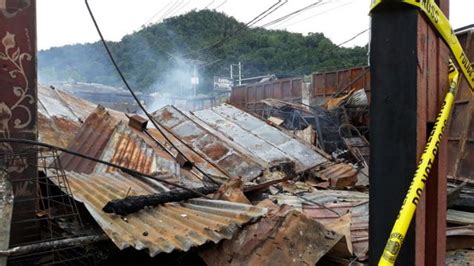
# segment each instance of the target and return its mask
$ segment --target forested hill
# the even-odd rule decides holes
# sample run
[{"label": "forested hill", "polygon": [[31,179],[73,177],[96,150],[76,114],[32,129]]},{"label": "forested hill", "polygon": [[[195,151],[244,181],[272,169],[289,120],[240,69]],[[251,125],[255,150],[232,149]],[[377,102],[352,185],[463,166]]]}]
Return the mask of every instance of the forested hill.
[{"label": "forested hill", "polygon": [[[271,73],[283,76],[306,74],[316,71],[331,70],[367,64],[367,47],[339,48],[321,33],[316,33],[303,36],[302,34],[256,28],[244,31],[211,49],[204,49],[224,38],[243,25],[235,19],[224,14],[208,10],[201,10],[168,19],[162,23],[149,26],[125,37],[119,42],[110,42],[110,47],[126,77],[135,89],[142,91],[174,91],[180,86],[191,86],[192,61],[200,64],[197,69],[200,77],[199,90],[203,92],[211,89],[214,76],[229,76],[229,65],[242,61],[244,77],[248,77]],[[109,60],[101,43],[69,45],[39,52],[39,77],[41,82],[46,84],[61,81],[75,81],[99,83],[115,86],[123,86]]]}]

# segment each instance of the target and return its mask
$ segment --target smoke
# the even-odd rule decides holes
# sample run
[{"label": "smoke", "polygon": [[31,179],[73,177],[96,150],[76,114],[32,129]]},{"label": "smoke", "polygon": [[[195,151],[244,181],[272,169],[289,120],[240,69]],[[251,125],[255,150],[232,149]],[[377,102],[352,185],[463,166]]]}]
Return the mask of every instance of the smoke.
[{"label": "smoke", "polygon": [[150,91],[150,97],[147,101],[147,106],[150,111],[155,111],[167,105],[178,104],[182,103],[184,99],[193,96],[193,87],[191,83],[191,79],[193,76],[193,66],[185,63],[186,62],[180,62],[175,64],[170,64],[171,68],[164,73],[161,78],[152,85]]}]

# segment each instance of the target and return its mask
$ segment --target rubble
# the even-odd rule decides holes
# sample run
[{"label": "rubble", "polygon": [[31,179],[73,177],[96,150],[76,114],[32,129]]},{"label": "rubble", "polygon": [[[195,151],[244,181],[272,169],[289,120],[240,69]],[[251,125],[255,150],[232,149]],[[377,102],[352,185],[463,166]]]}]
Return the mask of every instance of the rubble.
[{"label": "rubble", "polygon": [[117,172],[106,174],[81,174],[73,172],[67,172],[68,181],[76,200],[83,203],[89,212],[105,233],[115,244],[118,248],[122,250],[128,247],[133,247],[138,250],[147,249],[151,257],[163,252],[170,252],[176,250],[188,251],[192,247],[202,245],[209,241],[216,243],[223,239],[229,239],[238,231],[240,226],[264,215],[268,210],[251,205],[218,200],[194,199],[182,202],[173,202],[154,207],[148,207],[134,213],[123,216],[102,212],[103,206],[110,201],[118,198],[122,198],[128,195],[133,196],[147,195],[156,193],[170,191],[166,187],[156,188],[126,174]]},{"label": "rubble", "polygon": [[212,247],[201,252],[201,255],[208,265],[299,265],[304,264],[309,265],[313,265],[319,261],[324,255],[336,245],[343,236],[327,229],[318,222],[310,219],[303,214],[283,206],[275,212],[271,213],[256,223],[246,227],[235,237],[231,240],[224,241],[215,247]]}]

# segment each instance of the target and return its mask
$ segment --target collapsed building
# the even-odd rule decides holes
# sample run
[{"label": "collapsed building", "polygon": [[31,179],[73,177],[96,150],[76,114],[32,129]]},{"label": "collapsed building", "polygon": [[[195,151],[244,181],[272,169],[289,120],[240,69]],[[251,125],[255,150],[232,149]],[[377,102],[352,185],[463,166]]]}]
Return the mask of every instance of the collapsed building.
[{"label": "collapsed building", "polygon": [[[323,264],[350,265],[367,263],[369,247],[369,219],[368,170],[371,160],[368,151],[370,143],[368,104],[371,99],[368,68],[315,74],[309,83],[298,77],[233,88],[230,103],[191,112],[184,111],[174,106],[166,106],[153,112],[150,118],[116,111],[95,105],[55,88],[39,87],[36,103],[36,93],[16,86],[5,99],[15,99],[0,106],[2,133],[14,143],[10,135],[34,139],[37,125],[41,143],[30,141],[28,145],[2,144],[6,151],[1,154],[0,161],[5,168],[0,173],[0,262],[20,265],[118,263],[127,261],[151,263],[162,262],[219,265],[262,264]],[[472,209],[473,197],[471,133],[472,129],[472,100],[466,96],[467,85],[463,84],[450,127],[450,172],[446,223],[447,249],[451,252],[447,263],[471,262],[474,237]],[[26,116],[13,111],[20,103],[23,109],[38,111],[38,123],[35,112],[28,120],[36,123],[22,123]],[[12,35],[7,34],[4,46],[15,47]],[[472,37],[471,30],[462,33]],[[26,127],[29,131],[14,131]],[[467,46],[472,38],[466,37]]]}]

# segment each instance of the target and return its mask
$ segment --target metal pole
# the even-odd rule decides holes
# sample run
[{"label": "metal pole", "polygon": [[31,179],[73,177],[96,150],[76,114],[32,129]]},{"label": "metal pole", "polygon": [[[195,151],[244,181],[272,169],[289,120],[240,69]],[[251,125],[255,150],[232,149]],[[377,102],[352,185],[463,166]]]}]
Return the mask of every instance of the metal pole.
[{"label": "metal pole", "polygon": [[193,67],[193,79],[194,77],[193,86],[193,97],[196,97],[196,85],[197,87],[196,80],[197,76],[196,69],[196,64],[194,64]]},{"label": "metal pole", "polygon": [[242,83],[242,76],[241,69],[242,71],[241,62],[238,63],[239,78],[239,85],[243,84]]}]

